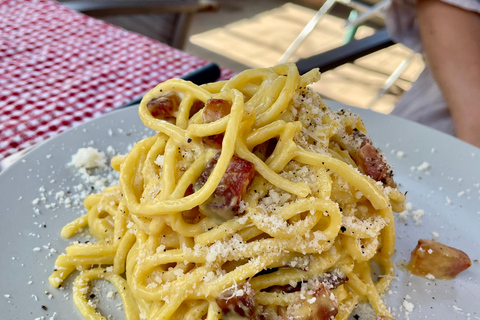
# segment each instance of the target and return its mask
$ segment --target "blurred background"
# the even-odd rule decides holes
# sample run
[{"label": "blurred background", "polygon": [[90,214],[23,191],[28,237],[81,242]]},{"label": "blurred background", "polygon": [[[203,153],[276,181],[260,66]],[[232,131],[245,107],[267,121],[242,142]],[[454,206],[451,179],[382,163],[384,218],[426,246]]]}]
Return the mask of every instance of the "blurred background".
[{"label": "blurred background", "polygon": [[[193,55],[216,63],[237,73],[251,67],[269,67],[277,64],[321,8],[333,4],[332,8],[315,23],[309,33],[286,60],[295,61],[322,53],[350,42],[354,39],[361,39],[372,35],[377,31],[385,28],[382,11],[368,15],[368,19],[357,28],[346,27],[346,23],[359,17],[381,3],[375,0],[351,1],[347,0],[337,1],[329,0],[328,5],[322,0],[297,0],[293,1],[269,0],[199,0],[201,7],[184,26],[185,38],[181,43],[172,44],[171,36],[178,31],[178,16],[171,14],[153,14],[117,15],[101,19],[126,29],[177,47]],[[422,57],[399,43],[322,73],[322,80],[312,86],[324,97],[357,107],[368,108],[383,113],[390,113],[399,97],[409,88],[424,68]],[[398,75],[394,79],[390,77],[397,70]],[[112,2],[123,0],[108,0]],[[62,0],[67,3],[72,1]]]}]

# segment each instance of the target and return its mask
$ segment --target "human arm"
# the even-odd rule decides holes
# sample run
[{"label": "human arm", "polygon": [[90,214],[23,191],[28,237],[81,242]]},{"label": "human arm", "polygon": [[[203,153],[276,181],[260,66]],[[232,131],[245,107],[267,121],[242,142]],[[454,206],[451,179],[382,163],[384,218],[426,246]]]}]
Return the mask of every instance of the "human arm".
[{"label": "human arm", "polygon": [[420,36],[428,64],[435,79],[448,105],[456,130],[457,137],[480,148],[480,14],[453,6],[438,0],[417,0],[417,14]]}]

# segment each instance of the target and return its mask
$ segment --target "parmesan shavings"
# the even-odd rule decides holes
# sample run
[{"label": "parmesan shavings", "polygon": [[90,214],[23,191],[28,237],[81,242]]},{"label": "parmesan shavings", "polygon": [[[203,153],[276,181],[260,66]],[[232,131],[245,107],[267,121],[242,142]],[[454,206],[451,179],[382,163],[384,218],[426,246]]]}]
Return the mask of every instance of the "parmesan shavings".
[{"label": "parmesan shavings", "polygon": [[72,156],[71,164],[77,168],[85,168],[89,169],[99,167],[97,168],[102,168],[106,167],[107,157],[104,153],[96,149],[91,147],[83,148],[78,149],[77,153]]}]

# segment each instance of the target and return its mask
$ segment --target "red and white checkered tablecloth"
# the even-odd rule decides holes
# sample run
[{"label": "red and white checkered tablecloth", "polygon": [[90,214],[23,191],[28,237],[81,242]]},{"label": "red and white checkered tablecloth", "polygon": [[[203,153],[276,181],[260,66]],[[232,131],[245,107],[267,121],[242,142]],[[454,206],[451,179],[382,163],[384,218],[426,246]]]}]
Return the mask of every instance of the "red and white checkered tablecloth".
[{"label": "red and white checkered tablecloth", "polygon": [[[208,62],[141,35],[133,33],[73,11],[52,0],[0,0],[0,160],[14,153],[31,146],[74,126],[99,116],[123,105],[143,94],[159,83],[168,79],[182,76],[203,66]],[[222,70],[222,78],[226,79],[233,75],[229,70]]]}]

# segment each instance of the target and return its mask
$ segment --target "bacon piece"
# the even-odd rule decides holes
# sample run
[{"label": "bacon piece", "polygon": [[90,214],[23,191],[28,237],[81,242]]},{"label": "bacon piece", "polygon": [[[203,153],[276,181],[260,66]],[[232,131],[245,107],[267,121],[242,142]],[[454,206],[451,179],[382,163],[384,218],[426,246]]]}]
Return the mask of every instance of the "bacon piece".
[{"label": "bacon piece", "polygon": [[376,181],[380,181],[385,184],[395,188],[395,183],[393,180],[393,172],[378,149],[374,147],[371,140],[363,133],[357,130],[353,130],[353,135],[356,139],[360,139],[361,143],[359,148],[356,152],[356,156],[359,165],[362,169],[364,173],[372,178]]},{"label": "bacon piece", "polygon": [[[208,123],[216,121],[231,113],[231,102],[221,99],[212,99],[207,100],[203,113],[203,119],[204,123]],[[221,134],[209,136],[202,139],[205,145],[211,148],[217,149],[221,149],[224,133]]]},{"label": "bacon piece", "polygon": [[238,317],[242,317],[248,319],[253,319],[256,311],[255,304],[255,300],[254,291],[251,287],[250,283],[246,282],[238,286],[234,289],[230,289],[221,293],[223,294],[215,300],[222,311],[223,317],[225,319],[238,319]]},{"label": "bacon piece", "polygon": [[160,96],[152,100],[147,103],[147,107],[149,111],[153,117],[159,119],[166,120],[174,118],[180,104],[181,100],[177,93],[174,91],[168,91]]},{"label": "bacon piece", "polygon": [[[238,214],[240,202],[245,194],[249,185],[255,174],[255,170],[252,163],[234,155],[231,160],[222,179],[214,192],[207,201],[200,206],[200,211],[208,217],[225,221],[231,219]],[[198,191],[206,182],[217,162],[221,154],[217,154],[207,165],[194,186],[194,190]]]},{"label": "bacon piece", "polygon": [[431,275],[437,279],[441,279],[446,280],[455,278],[458,274],[471,266],[471,261],[467,254],[462,251],[445,245],[439,242],[431,240],[420,239],[416,247],[411,254],[411,259],[408,268],[413,274],[427,278]]},{"label": "bacon piece", "polygon": [[346,135],[336,137],[338,144],[344,149],[348,151],[350,155],[356,162],[360,170],[365,174],[377,181],[379,181],[388,186],[395,188],[396,184],[393,178],[393,172],[387,163],[385,158],[378,149],[375,148],[371,140],[366,133],[354,128],[351,134],[344,134]]},{"label": "bacon piece", "polygon": [[297,304],[292,305],[288,308],[284,319],[289,320],[329,320],[334,319],[338,312],[338,305],[335,297],[331,293],[325,284],[321,283],[318,288],[313,290],[313,294],[306,295],[306,299]]},{"label": "bacon piece", "polygon": [[375,147],[370,144],[366,144],[357,151],[357,156],[360,166],[366,174],[375,180],[380,181],[386,185],[392,176],[392,172],[384,160],[384,159],[380,153]]},{"label": "bacon piece", "polygon": [[230,102],[222,99],[216,99],[212,98],[212,99],[207,100],[203,113],[203,119],[204,123],[208,123],[216,121],[224,117],[229,114],[230,114],[231,110],[231,106],[232,106]]},{"label": "bacon piece", "polygon": [[313,303],[311,307],[311,311],[310,317],[306,318],[309,320],[327,320],[334,319],[338,312],[338,306],[337,302],[335,298],[332,299],[332,295],[327,287],[323,283],[318,290],[312,295],[317,299]]},{"label": "bacon piece", "polygon": [[205,137],[202,138],[202,140],[205,146],[206,146],[213,149],[221,149],[223,141],[224,136],[224,133],[219,134]]}]

